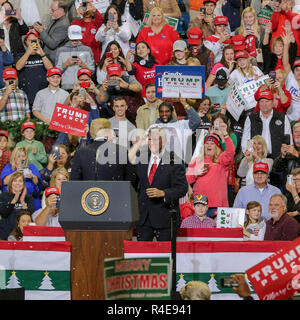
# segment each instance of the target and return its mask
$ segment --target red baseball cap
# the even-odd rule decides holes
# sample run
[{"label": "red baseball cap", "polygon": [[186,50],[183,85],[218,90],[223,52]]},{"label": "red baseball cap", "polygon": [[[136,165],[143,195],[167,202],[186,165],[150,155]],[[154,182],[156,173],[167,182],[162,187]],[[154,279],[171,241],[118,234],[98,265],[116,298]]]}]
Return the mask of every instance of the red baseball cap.
[{"label": "red baseball cap", "polygon": [[62,74],[61,69],[57,68],[58,67],[54,67],[47,70],[47,77],[50,77],[54,75],[58,75],[61,76]]},{"label": "red baseball cap", "polygon": [[31,129],[35,130],[35,123],[31,121],[25,121],[22,125],[22,133],[25,129],[29,128],[33,128]]},{"label": "red baseball cap", "polygon": [[200,44],[203,36],[203,31],[201,29],[197,27],[193,27],[188,30],[188,43],[194,45],[192,44],[196,45]]},{"label": "red baseball cap", "polygon": [[299,59],[295,60],[295,61],[292,68],[294,71],[294,68],[299,67],[300,67],[300,59]]},{"label": "red baseball cap", "polygon": [[214,25],[228,25],[228,18],[225,16],[218,16],[216,17],[215,17],[214,21]]},{"label": "red baseball cap", "polygon": [[13,68],[6,68],[5,70],[4,68],[3,75],[3,79],[17,79],[17,70]]},{"label": "red baseball cap", "polygon": [[92,75],[92,73],[90,69],[86,68],[82,68],[78,70],[77,74],[77,78],[78,78],[83,74],[85,74],[89,76],[90,78]]},{"label": "red baseball cap", "polygon": [[9,135],[7,130],[1,129],[0,130],[0,136],[4,136],[8,138],[8,134]]},{"label": "red baseball cap", "polygon": [[54,187],[49,187],[45,189],[45,196],[47,197],[51,195],[51,194],[55,194],[60,195],[60,192],[58,188]]},{"label": "red baseball cap", "polygon": [[269,173],[269,167],[267,163],[259,162],[255,163],[254,162],[253,169],[253,173],[255,173],[259,171],[266,172],[264,173]]},{"label": "red baseball cap", "polygon": [[120,65],[116,64],[111,64],[107,66],[107,72],[108,76],[117,75],[115,76],[120,76],[122,71],[121,72],[121,68]]},{"label": "red baseball cap", "polygon": [[217,0],[204,0],[203,3],[203,4],[209,2],[213,2],[215,5],[217,2]]},{"label": "red baseball cap", "polygon": [[236,35],[231,38],[231,42],[235,50],[236,51],[245,50],[245,37],[242,35]]},{"label": "red baseball cap", "polygon": [[261,99],[265,99],[272,100],[274,99],[274,95],[273,94],[269,89],[265,89],[261,90],[258,89],[258,93],[254,96],[257,102],[258,101]]},{"label": "red baseball cap", "polygon": [[240,58],[249,58],[249,55],[247,51],[243,50],[239,51],[238,50],[235,54],[235,58],[236,60]]},{"label": "red baseball cap", "polygon": [[39,38],[39,34],[33,29],[31,29],[25,36],[26,39],[32,34],[36,36],[38,38]]}]

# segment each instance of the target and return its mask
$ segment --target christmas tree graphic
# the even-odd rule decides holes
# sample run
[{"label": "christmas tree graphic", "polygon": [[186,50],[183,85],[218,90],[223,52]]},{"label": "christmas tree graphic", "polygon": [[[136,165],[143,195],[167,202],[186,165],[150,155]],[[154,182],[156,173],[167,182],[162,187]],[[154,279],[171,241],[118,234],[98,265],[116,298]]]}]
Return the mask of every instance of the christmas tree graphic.
[{"label": "christmas tree graphic", "polygon": [[6,287],[11,289],[16,288],[21,288],[21,286],[20,286],[18,277],[16,276],[16,272],[14,271],[12,271],[12,274],[9,279],[8,283]]},{"label": "christmas tree graphic", "polygon": [[45,275],[43,279],[40,287],[38,288],[41,290],[54,290],[55,288],[53,287],[51,277],[50,279],[49,274],[48,272],[44,272]]},{"label": "christmas tree graphic", "polygon": [[249,287],[250,291],[254,291],[254,290],[248,278],[247,274],[245,274],[245,279]]},{"label": "christmas tree graphic", "polygon": [[181,273],[179,277],[180,277],[180,278],[177,283],[176,287],[176,291],[180,291],[180,290],[186,283],[186,281],[184,279],[184,275]]},{"label": "christmas tree graphic", "polygon": [[214,277],[216,276],[213,274],[209,275],[211,276],[210,280],[208,281],[208,285],[212,293],[213,292],[220,292],[220,291],[217,286],[217,282]]}]

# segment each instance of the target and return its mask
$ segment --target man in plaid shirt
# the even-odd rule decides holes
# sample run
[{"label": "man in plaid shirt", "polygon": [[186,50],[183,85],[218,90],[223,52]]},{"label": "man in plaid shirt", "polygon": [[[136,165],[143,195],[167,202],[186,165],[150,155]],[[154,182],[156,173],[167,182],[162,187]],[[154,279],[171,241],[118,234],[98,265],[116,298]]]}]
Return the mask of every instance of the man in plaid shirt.
[{"label": "man in plaid shirt", "polygon": [[17,73],[16,69],[12,68],[6,68],[3,72],[3,79],[6,87],[0,90],[0,121],[3,122],[8,120],[12,120],[14,121],[19,119],[30,118],[30,112],[28,99],[26,93],[18,88],[16,83],[17,81]]},{"label": "man in plaid shirt", "polygon": [[208,209],[208,200],[206,196],[207,195],[203,195],[199,194],[194,197],[193,205],[194,207],[195,212],[193,216],[190,216],[183,220],[182,225],[181,223],[181,228],[215,228],[216,224],[214,220],[206,216],[206,213]]}]

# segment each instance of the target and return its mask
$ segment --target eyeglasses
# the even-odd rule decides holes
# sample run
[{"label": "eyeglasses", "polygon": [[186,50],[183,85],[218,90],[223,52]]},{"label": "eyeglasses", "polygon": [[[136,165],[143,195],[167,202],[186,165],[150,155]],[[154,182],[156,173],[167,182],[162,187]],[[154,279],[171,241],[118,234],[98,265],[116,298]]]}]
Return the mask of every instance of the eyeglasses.
[{"label": "eyeglasses", "polygon": [[53,13],[58,10],[62,8],[58,8],[56,9],[52,10],[54,9],[50,9],[50,13]]}]

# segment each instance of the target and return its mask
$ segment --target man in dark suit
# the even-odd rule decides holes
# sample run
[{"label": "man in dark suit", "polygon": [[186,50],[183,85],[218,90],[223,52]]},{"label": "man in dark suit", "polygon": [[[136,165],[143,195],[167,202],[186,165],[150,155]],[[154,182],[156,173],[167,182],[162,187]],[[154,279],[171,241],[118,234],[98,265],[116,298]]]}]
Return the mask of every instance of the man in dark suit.
[{"label": "man in dark suit", "polygon": [[53,20],[45,30],[45,27],[36,22],[33,25],[34,28],[39,34],[40,39],[44,42],[44,49],[46,56],[51,60],[53,64],[55,63],[56,53],[57,49],[65,44],[68,40],[68,34],[69,20],[66,14],[68,10],[69,5],[67,0],[53,0],[51,4],[50,10]]},{"label": "man in dark suit", "polygon": [[127,180],[132,181],[131,174],[133,173],[128,164],[127,157],[127,149],[120,146],[110,141],[113,135],[113,132],[110,128],[110,123],[108,119],[99,118],[92,121],[90,131],[91,137],[94,141],[89,145],[78,150],[75,154],[73,161],[70,179],[73,180],[104,180],[125,181]]},{"label": "man in dark suit", "polygon": [[179,198],[185,196],[188,190],[188,186],[185,175],[185,170],[182,162],[166,150],[166,132],[161,128],[155,127],[150,130],[148,135],[140,139],[129,151],[129,159],[132,164],[135,164],[135,171],[136,175],[139,180],[138,197],[139,212],[140,216],[136,228],[138,241],[152,241],[155,235],[157,241],[171,241],[171,218],[170,209],[173,206],[177,213],[177,225],[180,226]]}]

